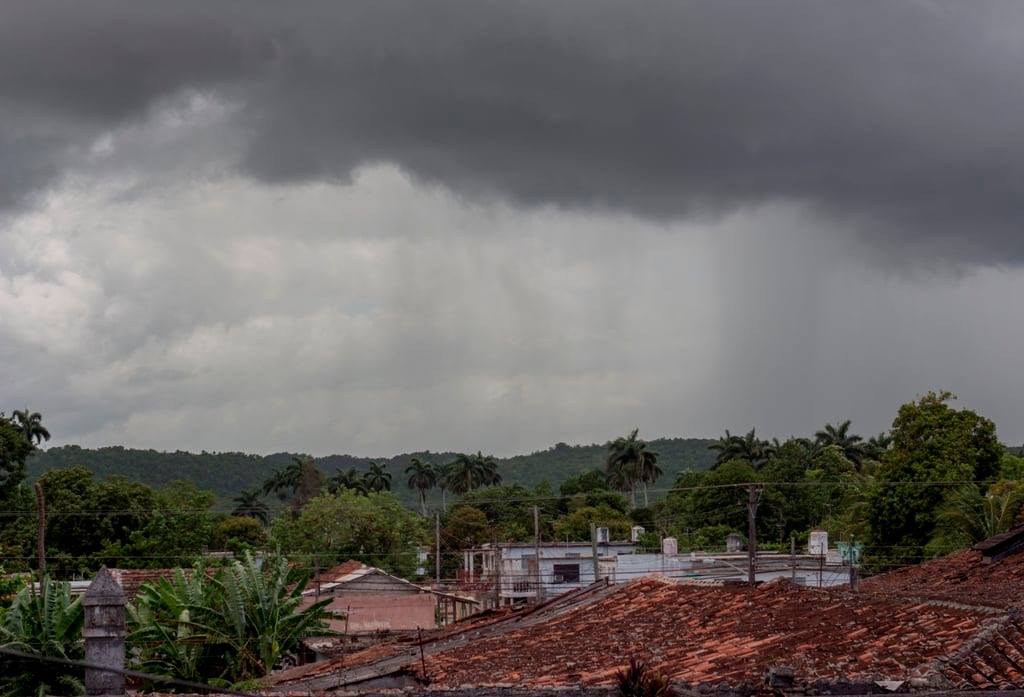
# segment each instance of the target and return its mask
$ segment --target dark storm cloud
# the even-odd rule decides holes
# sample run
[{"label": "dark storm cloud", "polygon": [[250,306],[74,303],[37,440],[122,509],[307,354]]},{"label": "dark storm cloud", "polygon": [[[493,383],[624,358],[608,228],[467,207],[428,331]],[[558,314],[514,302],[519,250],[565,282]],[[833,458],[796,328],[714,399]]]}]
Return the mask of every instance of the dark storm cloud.
[{"label": "dark storm cloud", "polygon": [[1024,262],[1024,133],[1023,6],[1015,3],[758,3],[493,2],[374,2],[310,5],[86,3],[8,6],[0,23],[0,95],[5,103],[42,114],[31,130],[7,126],[0,133],[5,199],[31,191],[64,167],[83,140],[134,117],[154,101],[186,88],[215,91],[243,104],[232,125],[246,137],[241,163],[247,174],[271,182],[346,177],[361,163],[388,161],[468,195],[499,195],[520,202],[626,210],[659,219],[706,217],[771,200],[799,201],[868,242],[898,254],[984,262]]}]

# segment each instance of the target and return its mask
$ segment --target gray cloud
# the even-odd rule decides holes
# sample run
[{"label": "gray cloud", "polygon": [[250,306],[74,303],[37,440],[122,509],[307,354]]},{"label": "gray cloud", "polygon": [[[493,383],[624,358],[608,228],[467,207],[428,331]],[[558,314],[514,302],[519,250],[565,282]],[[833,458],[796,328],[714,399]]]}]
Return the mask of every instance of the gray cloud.
[{"label": "gray cloud", "polygon": [[1015,299],[1024,294],[1024,236],[1019,234],[1022,178],[1020,5],[990,3],[647,3],[521,3],[390,3],[254,4],[36,3],[6,7],[0,33],[0,373],[6,407],[40,408],[60,442],[216,449],[342,451],[377,455],[418,448],[524,451],[557,441],[598,442],[638,424],[646,435],[708,435],[755,426],[768,435],[806,434],[827,419],[850,419],[864,433],[886,427],[899,404],[930,388],[950,388],[997,423],[1008,441],[1024,438],[1018,358],[1024,346]]},{"label": "gray cloud", "polygon": [[133,3],[37,4],[8,8],[0,33],[0,96],[54,123],[47,143],[9,127],[0,139],[0,158],[16,163],[0,178],[7,200],[32,191],[71,165],[77,149],[106,130],[141,117],[153,103],[183,90],[208,91],[240,105],[230,131],[245,144],[232,166],[268,182],[347,178],[361,164],[386,161],[470,196],[504,196],[516,202],[625,211],[658,219],[713,219],[737,208],[773,201],[797,201],[820,211],[823,232],[848,231],[896,264],[909,259],[991,263],[1024,261],[1022,223],[1024,79],[1022,71],[1024,10],[1018,3],[963,3],[657,2],[639,8],[618,2],[479,2],[401,3],[384,1],[305,5],[301,13],[285,5],[182,3],[160,8]]}]

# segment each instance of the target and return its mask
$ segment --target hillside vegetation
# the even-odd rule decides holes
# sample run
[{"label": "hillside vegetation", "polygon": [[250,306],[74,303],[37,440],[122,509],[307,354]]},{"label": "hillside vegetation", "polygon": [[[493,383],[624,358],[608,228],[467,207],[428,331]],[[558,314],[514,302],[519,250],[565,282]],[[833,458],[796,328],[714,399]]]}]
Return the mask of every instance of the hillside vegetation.
[{"label": "hillside vegetation", "polygon": [[[168,452],[126,448],[119,446],[92,449],[69,445],[38,451],[28,459],[28,474],[33,480],[49,470],[78,466],[88,469],[99,479],[118,475],[159,488],[175,480],[189,480],[199,488],[212,491],[225,502],[240,491],[257,487],[292,460],[294,453],[280,453],[264,456],[235,452],[214,453]],[[550,448],[529,454],[497,459],[499,473],[504,483],[521,485],[531,488],[545,480],[556,488],[568,477],[594,468],[603,469],[607,452],[606,445],[571,445],[560,443]],[[455,452],[437,453],[426,451],[383,458],[356,457],[349,455],[332,455],[316,459],[316,464],[327,476],[352,467],[361,472],[369,469],[371,463],[379,463],[393,476],[393,491],[404,504],[413,505],[417,502],[416,493],[405,486],[404,470],[412,456],[427,462],[442,463],[454,460]],[[707,448],[714,441],[707,439],[668,438],[649,441],[649,447],[659,454],[659,463],[664,472],[664,486],[669,486],[679,472],[689,469],[705,470],[714,462],[714,453]]]}]

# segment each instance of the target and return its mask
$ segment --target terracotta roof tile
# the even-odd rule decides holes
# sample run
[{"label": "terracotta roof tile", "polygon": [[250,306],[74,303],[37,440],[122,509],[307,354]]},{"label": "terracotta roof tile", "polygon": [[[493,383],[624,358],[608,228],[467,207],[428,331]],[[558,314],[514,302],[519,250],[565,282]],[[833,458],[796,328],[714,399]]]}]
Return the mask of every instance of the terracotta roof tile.
[{"label": "terracotta roof tile", "polygon": [[1024,553],[1017,553],[987,564],[981,552],[973,549],[951,554],[919,565],[907,567],[866,579],[860,584],[864,592],[891,594],[972,605],[1001,608],[1024,607]]}]

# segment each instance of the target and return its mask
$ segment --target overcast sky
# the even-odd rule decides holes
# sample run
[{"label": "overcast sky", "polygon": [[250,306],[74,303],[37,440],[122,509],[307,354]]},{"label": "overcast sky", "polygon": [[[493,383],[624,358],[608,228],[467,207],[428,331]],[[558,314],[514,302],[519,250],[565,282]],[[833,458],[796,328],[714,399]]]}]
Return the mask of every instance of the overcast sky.
[{"label": "overcast sky", "polygon": [[899,405],[930,389],[948,389],[995,421],[1005,442],[1024,438],[1024,2],[605,2],[601,0],[420,2],[5,3],[0,22],[0,408],[41,410],[57,444],[385,455],[416,449],[526,452],[559,442],[603,442],[638,425],[645,436],[717,436],[725,428],[785,437],[849,417],[863,434],[888,428]]}]

